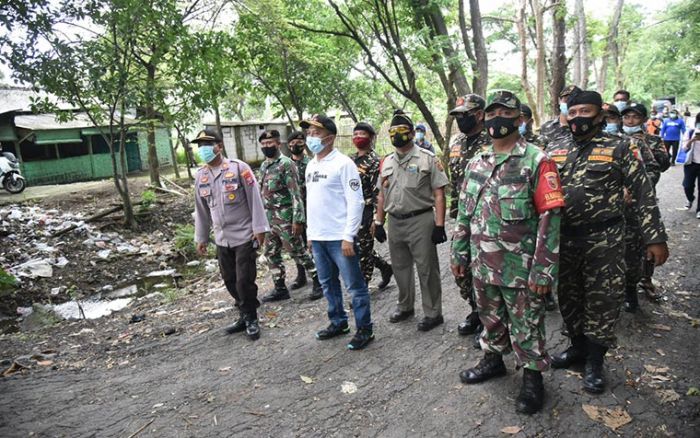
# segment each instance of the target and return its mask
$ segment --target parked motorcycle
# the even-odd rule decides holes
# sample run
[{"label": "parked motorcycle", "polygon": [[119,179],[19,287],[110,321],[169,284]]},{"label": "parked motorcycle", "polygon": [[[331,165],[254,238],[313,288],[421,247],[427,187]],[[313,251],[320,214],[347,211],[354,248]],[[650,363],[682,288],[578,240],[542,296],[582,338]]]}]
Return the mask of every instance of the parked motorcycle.
[{"label": "parked motorcycle", "polygon": [[20,171],[20,164],[16,157],[11,152],[3,152],[0,156],[0,185],[7,191],[12,194],[17,194],[22,192],[26,186],[26,182]]}]

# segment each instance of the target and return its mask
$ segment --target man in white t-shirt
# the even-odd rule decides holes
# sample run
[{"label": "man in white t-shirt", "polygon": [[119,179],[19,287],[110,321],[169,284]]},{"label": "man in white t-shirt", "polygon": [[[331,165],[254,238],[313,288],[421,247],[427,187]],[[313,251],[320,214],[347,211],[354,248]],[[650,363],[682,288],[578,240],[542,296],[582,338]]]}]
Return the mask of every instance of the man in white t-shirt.
[{"label": "man in white t-shirt", "polygon": [[683,185],[687,201],[685,208],[690,210],[695,199],[695,187],[698,186],[698,201],[696,211],[696,218],[700,219],[700,122],[696,123],[694,133],[686,142],[684,148],[687,152],[689,156],[684,168],[684,176]]},{"label": "man in white t-shirt", "polygon": [[369,293],[361,271],[355,241],[361,222],[364,203],[360,178],[357,168],[352,160],[333,147],[337,129],[333,120],[324,115],[314,115],[311,119],[301,122],[300,126],[307,131],[306,144],[315,156],[308,164],[305,173],[307,192],[307,236],[311,245],[319,279],[328,303],[328,315],[331,323],[328,327],[316,333],[317,340],[325,340],[349,333],[348,316],[344,309],[340,276],[352,297],[352,307],[355,317],[357,331],[347,347],[352,350],[358,350],[367,346],[374,338],[371,318]]}]

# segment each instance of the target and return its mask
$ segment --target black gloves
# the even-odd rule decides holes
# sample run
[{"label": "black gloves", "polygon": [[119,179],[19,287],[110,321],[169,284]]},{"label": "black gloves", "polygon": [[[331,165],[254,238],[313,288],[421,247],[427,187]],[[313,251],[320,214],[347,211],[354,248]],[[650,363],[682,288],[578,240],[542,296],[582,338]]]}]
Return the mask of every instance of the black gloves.
[{"label": "black gloves", "polygon": [[376,225],[375,223],[375,237],[378,242],[382,243],[386,241],[387,240],[387,236],[385,231],[383,225]]},{"label": "black gloves", "polygon": [[431,238],[433,243],[436,245],[443,243],[447,241],[447,237],[445,231],[444,226],[439,226],[435,225],[432,234]]}]

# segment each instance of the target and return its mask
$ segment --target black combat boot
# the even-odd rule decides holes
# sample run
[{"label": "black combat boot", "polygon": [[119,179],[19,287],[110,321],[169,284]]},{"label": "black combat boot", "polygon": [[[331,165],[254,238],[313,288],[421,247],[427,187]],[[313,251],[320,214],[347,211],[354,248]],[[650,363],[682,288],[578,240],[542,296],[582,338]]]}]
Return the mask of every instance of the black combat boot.
[{"label": "black combat boot", "polygon": [[309,300],[317,300],[324,297],[322,285],[319,282],[317,274],[314,274],[312,278],[313,282],[313,285],[312,290],[309,296]]},{"label": "black combat boot", "polygon": [[482,325],[477,311],[473,310],[465,319],[465,320],[458,325],[458,331],[459,335],[465,336],[471,334],[480,333],[483,327]]},{"label": "black combat boot", "polygon": [[545,295],[545,309],[548,311],[552,311],[556,310],[556,303],[554,299],[553,294],[554,293],[550,292]]},{"label": "black combat boot", "polygon": [[507,371],[501,355],[496,353],[486,352],[484,356],[475,367],[465,370],[460,373],[460,379],[463,383],[468,384],[480,383],[489,379],[506,375]]},{"label": "black combat boot", "polygon": [[268,294],[261,298],[261,302],[270,302],[279,301],[283,300],[290,299],[290,294],[287,288],[285,282],[283,278],[275,282],[275,289]]},{"label": "black combat boot", "polygon": [[571,346],[560,354],[553,355],[551,364],[553,368],[558,369],[569,368],[571,365],[584,363],[586,359],[587,349],[587,338],[583,335],[576,335],[571,340]]},{"label": "black combat boot", "polygon": [[246,333],[249,339],[254,340],[259,339],[260,335],[260,331],[259,324],[257,319],[252,319],[245,322],[246,329]]},{"label": "black combat boot", "polygon": [[237,321],[236,321],[231,325],[224,328],[225,332],[228,334],[233,334],[241,332],[246,330],[246,325],[245,320],[242,315],[241,315]]},{"label": "black combat boot", "polygon": [[623,308],[626,312],[633,313],[637,312],[638,306],[638,296],[636,288],[636,285],[628,285],[625,290],[625,298]]},{"label": "black combat boot", "polygon": [[474,334],[473,341],[472,345],[474,349],[481,350],[481,346],[480,342],[481,332],[483,328]]},{"label": "black combat boot", "polygon": [[604,392],[606,383],[604,373],[604,358],[607,351],[607,347],[589,340],[587,345],[588,351],[585,366],[583,382],[584,391],[585,390],[590,393],[597,394]]},{"label": "black combat boot", "polygon": [[542,376],[541,372],[532,370],[525,368],[523,375],[523,383],[521,387],[520,393],[516,399],[516,412],[523,414],[531,415],[541,410],[544,399],[544,389]]},{"label": "black combat boot", "polygon": [[378,285],[379,290],[385,289],[388,285],[393,275],[393,270],[390,264],[385,261],[379,258],[376,262],[376,267],[380,270],[381,274],[381,281]]},{"label": "black combat boot", "polygon": [[301,288],[307,284],[307,280],[304,266],[300,264],[296,264],[297,272],[297,276],[291,285],[291,290],[295,290]]}]

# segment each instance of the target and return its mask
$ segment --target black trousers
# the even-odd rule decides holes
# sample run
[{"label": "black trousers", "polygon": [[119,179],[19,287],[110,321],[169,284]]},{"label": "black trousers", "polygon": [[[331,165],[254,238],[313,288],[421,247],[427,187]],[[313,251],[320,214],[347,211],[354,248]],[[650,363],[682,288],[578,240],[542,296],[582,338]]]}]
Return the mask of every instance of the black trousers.
[{"label": "black trousers", "polygon": [[687,199],[691,204],[696,198],[694,194],[697,182],[698,196],[698,204],[696,210],[700,213],[700,163],[694,163],[685,164],[684,169],[684,176],[683,185],[685,193]]},{"label": "black trousers", "polygon": [[219,264],[220,272],[228,291],[235,300],[235,305],[245,320],[253,320],[257,319],[257,309],[260,305],[257,296],[256,274],[257,244],[254,248],[254,240],[232,248],[228,247],[217,246],[217,257]]},{"label": "black trousers", "polygon": [[671,164],[675,166],[675,161],[678,153],[679,145],[679,141],[668,141],[664,140],[663,142],[665,146],[667,151],[671,157]]}]

